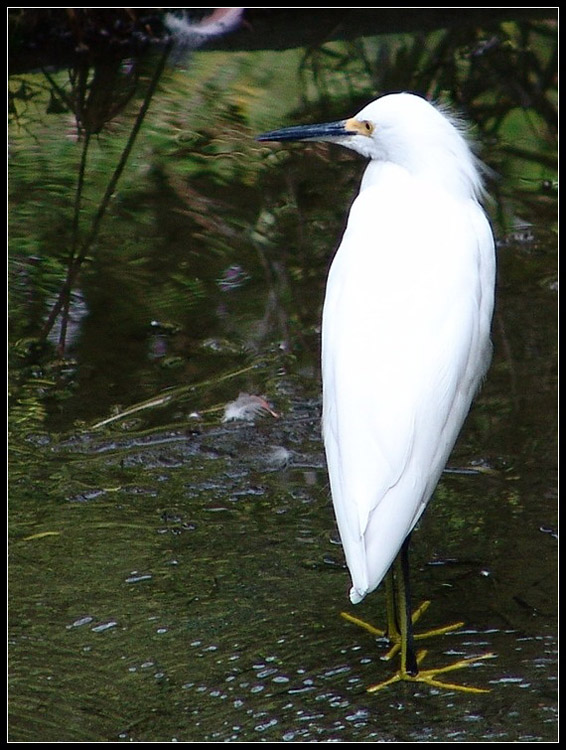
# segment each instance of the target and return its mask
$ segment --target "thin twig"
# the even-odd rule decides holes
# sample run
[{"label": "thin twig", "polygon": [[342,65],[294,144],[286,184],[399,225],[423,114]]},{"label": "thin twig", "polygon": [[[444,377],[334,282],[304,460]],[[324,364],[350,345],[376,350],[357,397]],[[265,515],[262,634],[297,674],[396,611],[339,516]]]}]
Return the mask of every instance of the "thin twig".
[{"label": "thin twig", "polygon": [[[171,41],[166,46],[150,82],[143,101],[123,151],[106,189],[97,211],[93,219],[90,231],[77,253],[74,248],[69,264],[65,281],[42,330],[42,337],[46,337],[51,330],[58,316],[66,304],[76,280],[81,267],[98,235],[101,224],[119,179],[126,165],[137,136],[141,127],[162,74],[172,46]],[[64,349],[64,336],[59,342],[59,348]],[[63,326],[61,333],[67,327]],[[73,246],[75,241],[73,237]]]}]

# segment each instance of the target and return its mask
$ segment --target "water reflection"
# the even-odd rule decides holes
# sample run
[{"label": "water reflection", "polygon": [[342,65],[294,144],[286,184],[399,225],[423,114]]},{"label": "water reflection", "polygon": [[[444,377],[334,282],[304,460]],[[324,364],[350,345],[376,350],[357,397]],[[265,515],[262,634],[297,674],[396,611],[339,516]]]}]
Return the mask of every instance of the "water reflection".
[{"label": "water reflection", "polygon": [[[11,734],[17,741],[552,741],[556,738],[555,535],[555,376],[554,117],[555,29],[546,23],[364,39],[278,53],[201,53],[184,69],[166,69],[79,277],[83,311],[63,358],[38,335],[67,274],[82,145],[61,137],[71,126],[70,112],[53,111],[51,92],[40,75],[18,76],[10,81],[16,105],[11,174],[11,311],[14,453],[11,496]],[[478,669],[477,678],[495,689],[484,701],[405,688],[369,698],[364,689],[384,675],[381,645],[340,620],[348,582],[335,536],[319,432],[318,326],[326,269],[347,210],[343,197],[355,195],[362,164],[323,146],[274,153],[253,142],[253,135],[274,125],[333,119],[387,88],[403,86],[450,97],[477,121],[486,159],[501,177],[492,184],[500,261],[495,363],[452,460],[453,466],[487,465],[496,472],[446,475],[415,542],[420,594],[432,597],[431,624],[465,618],[469,626],[434,645],[429,658],[438,664],[451,653],[494,650],[499,659]],[[135,97],[91,142],[79,220],[84,239],[134,123],[141,100]],[[225,407],[242,393],[262,396],[278,416],[222,423]],[[382,601],[378,593],[358,614],[379,625]],[[157,64],[147,59],[137,73],[147,83]]]}]

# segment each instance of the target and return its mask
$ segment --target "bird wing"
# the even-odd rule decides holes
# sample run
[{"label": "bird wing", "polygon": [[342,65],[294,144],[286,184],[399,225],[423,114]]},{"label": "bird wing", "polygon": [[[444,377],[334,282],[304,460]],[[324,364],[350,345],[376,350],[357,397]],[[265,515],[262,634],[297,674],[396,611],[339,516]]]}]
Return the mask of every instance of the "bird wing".
[{"label": "bird wing", "polygon": [[347,228],[330,270],[323,316],[323,430],[335,513],[353,583],[351,601],[358,601],[379,584],[426,505],[444,467],[489,360],[489,324],[491,312],[488,290],[493,286],[492,235],[481,209],[472,201],[457,201],[399,173],[395,177],[364,189],[353,204]]}]

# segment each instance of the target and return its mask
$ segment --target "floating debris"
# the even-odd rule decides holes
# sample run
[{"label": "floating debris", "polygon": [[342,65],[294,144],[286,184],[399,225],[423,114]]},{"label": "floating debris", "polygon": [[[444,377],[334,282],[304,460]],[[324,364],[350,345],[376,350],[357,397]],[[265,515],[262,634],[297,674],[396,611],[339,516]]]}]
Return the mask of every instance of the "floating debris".
[{"label": "floating debris", "polygon": [[276,418],[280,417],[277,413],[273,411],[267,401],[262,397],[241,392],[235,401],[226,404],[222,421],[225,422],[236,420],[253,421],[256,416],[267,413]]}]

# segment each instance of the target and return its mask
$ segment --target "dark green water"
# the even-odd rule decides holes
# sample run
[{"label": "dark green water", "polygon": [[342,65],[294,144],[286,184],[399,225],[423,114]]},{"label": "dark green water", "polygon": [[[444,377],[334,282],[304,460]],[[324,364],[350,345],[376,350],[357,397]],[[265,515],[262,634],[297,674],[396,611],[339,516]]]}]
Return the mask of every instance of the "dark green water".
[{"label": "dark green water", "polygon": [[[340,741],[543,742],[557,738],[556,265],[556,199],[551,188],[555,143],[542,106],[513,105],[511,78],[502,79],[501,56],[483,62],[503,80],[478,89],[478,75],[462,55],[484,32],[458,40],[459,64],[453,84],[482,128],[483,157],[496,172],[490,208],[500,249],[494,362],[451,459],[450,467],[487,466],[493,472],[446,472],[413,542],[414,597],[432,599],[423,628],[465,619],[464,628],[429,643],[428,665],[492,651],[498,657],[451,676],[462,683],[491,688],[490,694],[474,696],[403,684],[370,696],[364,689],[390,675],[384,645],[340,618],[342,608],[383,626],[384,600],[379,590],[353,611],[346,597],[349,583],[333,521],[319,428],[318,328],[326,271],[364,165],[355,156],[323,146],[267,149],[252,137],[265,128],[352,114],[379,89],[409,87],[417,74],[405,58],[423,42],[415,37],[376,39],[312,52],[198,53],[183,69],[167,69],[78,283],[65,356],[38,342],[38,332],[65,274],[79,151],[70,113],[46,114],[44,99],[12,123],[10,284],[11,288],[10,649],[10,740],[15,741]],[[92,143],[80,224],[87,228],[132,120],[126,112]],[[241,392],[264,395],[273,410],[251,422],[222,422],[223,408]],[[515,39],[515,59],[527,37],[539,63],[550,60],[554,35],[498,28]],[[387,80],[376,81],[375,61],[388,50]],[[427,35],[424,50],[438,50],[444,35]],[[551,83],[539,96],[553,103]],[[37,86],[41,76],[27,76],[26,85]],[[495,100],[499,114],[486,115]]]}]

